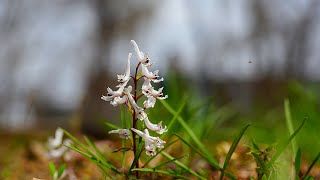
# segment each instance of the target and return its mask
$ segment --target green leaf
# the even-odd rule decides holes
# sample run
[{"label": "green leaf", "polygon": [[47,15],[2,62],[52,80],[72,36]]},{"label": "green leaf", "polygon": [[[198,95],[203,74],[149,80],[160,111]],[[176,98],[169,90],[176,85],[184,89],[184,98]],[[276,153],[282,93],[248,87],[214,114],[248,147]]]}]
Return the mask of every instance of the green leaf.
[{"label": "green leaf", "polygon": [[301,179],[305,179],[308,175],[313,167],[319,159],[320,157],[320,153],[318,153],[318,154],[314,160],[312,162],[307,171],[302,177]]},{"label": "green leaf", "polygon": [[49,165],[49,169],[51,177],[55,178],[54,177],[54,173],[55,175],[56,169],[54,163],[50,162]]},{"label": "green leaf", "polygon": [[197,137],[194,133],[181,116],[177,115],[177,113],[168,103],[164,101],[160,101],[165,108],[172,114],[175,116],[175,115],[179,116],[177,118],[178,121],[186,132],[195,143],[200,149],[207,157],[213,165],[215,168],[219,168],[220,169],[218,162],[214,160],[214,158],[212,156]]},{"label": "green leaf", "polygon": [[249,124],[245,126],[236,137],[233,141],[233,142],[226,156],[224,163],[223,168],[221,172],[220,180],[222,180],[224,175],[224,171],[225,171],[230,160],[232,155],[241,139],[245,132],[251,124]]},{"label": "green leaf", "polygon": [[181,137],[180,135],[176,134],[175,134],[182,142],[190,148],[196,153],[206,160],[208,162],[215,168],[219,170],[223,169],[221,168],[214,163],[216,162],[211,162],[211,160],[212,159],[208,158],[209,157],[203,154],[203,153],[198,150],[193,146]]},{"label": "green leaf", "polygon": [[289,138],[288,140],[280,144],[279,145],[277,149],[278,149],[274,156],[271,159],[267,164],[268,168],[272,167],[272,166],[280,155],[285,149],[287,146],[298,133],[301,129],[305,123],[305,122],[307,118],[306,117],[300,125]]},{"label": "green leaf", "polygon": [[186,104],[186,98],[183,98],[183,100],[181,104],[181,105],[178,110],[174,115],[170,121],[170,123],[168,125],[168,130],[170,130],[172,126],[176,121],[182,111]]},{"label": "green leaf", "polygon": [[165,165],[170,163],[171,162],[178,160],[187,156],[190,156],[188,155],[183,155],[183,156],[176,158],[170,160],[161,164],[154,167],[153,168],[153,169],[157,169]]},{"label": "green leaf", "polygon": [[105,122],[104,124],[112,129],[122,129],[122,128],[114,124],[109,122]]},{"label": "green leaf", "polygon": [[294,164],[295,168],[296,179],[299,180],[299,176],[301,163],[301,149],[299,148],[296,154],[295,160]]},{"label": "green leaf", "polygon": [[104,159],[102,160],[106,161],[108,160],[106,158],[103,154],[96,146],[87,136],[84,136],[84,139],[89,146],[93,149],[95,150],[97,156],[99,156],[99,158]]},{"label": "green leaf", "polygon": [[256,161],[257,165],[266,176],[269,176],[270,172],[269,173],[269,168],[268,168],[266,163],[264,161],[257,153],[251,152],[251,153]]},{"label": "green leaf", "polygon": [[132,171],[131,170],[135,167],[138,160],[139,160],[140,152],[141,151],[144,144],[141,139],[142,138],[139,138],[139,142],[138,147],[136,150],[135,154],[134,155],[134,159],[132,163],[130,168],[129,169],[127,177],[128,175],[128,177],[130,176]]},{"label": "green leaf", "polygon": [[[96,163],[98,163],[109,169],[118,174],[122,174],[116,169],[118,168],[115,167],[111,164],[107,162],[101,160],[97,158],[93,155],[87,154],[89,153],[84,152],[76,147],[71,145],[72,146],[65,146],[81,154],[90,160]],[[104,172],[108,174],[108,173],[104,171]]]},{"label": "green leaf", "polygon": [[154,169],[150,168],[135,168],[131,170],[134,171],[139,171],[153,173],[157,173],[166,175],[171,176],[178,178],[185,179],[189,179],[189,178],[182,176],[173,174],[167,171]]},{"label": "green leaf", "polygon": [[146,167],[149,162],[156,157],[163,151],[178,141],[178,139],[168,144],[162,149],[154,156],[150,157],[148,161],[142,166],[143,168]]},{"label": "green leaf", "polygon": [[[294,132],[294,131],[291,115],[290,107],[290,103],[288,99],[285,99],[284,104],[285,117],[287,126],[290,134],[293,134]],[[293,139],[291,143],[292,146],[293,158],[295,157],[295,153],[297,152],[297,147],[295,139]]]},{"label": "green leaf", "polygon": [[58,178],[60,178],[65,170],[66,168],[66,164],[62,164],[58,170]]},{"label": "green leaf", "polygon": [[[175,164],[189,173],[200,179],[204,180],[207,179],[203,177],[195,172],[191,169],[186,166],[179,161],[177,160],[173,161],[174,164],[175,162]],[[174,160],[175,158],[165,152],[161,152],[162,155],[166,157],[166,158],[170,160]]]}]

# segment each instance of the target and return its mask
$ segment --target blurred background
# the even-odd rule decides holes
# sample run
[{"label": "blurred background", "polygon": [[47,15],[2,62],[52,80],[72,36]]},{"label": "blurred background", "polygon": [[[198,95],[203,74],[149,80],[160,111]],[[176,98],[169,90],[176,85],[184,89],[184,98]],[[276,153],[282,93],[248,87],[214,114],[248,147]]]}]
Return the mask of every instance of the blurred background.
[{"label": "blurred background", "polygon": [[[149,53],[154,64],[152,68],[160,70],[160,75],[165,77],[165,92],[170,95],[168,100],[174,106],[184,94],[191,96],[197,94],[197,98],[204,101],[211,97],[217,107],[230,106],[238,116],[227,117],[229,123],[250,117],[243,121],[256,121],[276,125],[278,119],[284,119],[283,110],[283,101],[287,96],[291,100],[296,117],[301,120],[307,115],[319,117],[320,45],[320,0],[294,0],[290,1],[262,0],[214,1],[210,0],[196,1],[139,1],[81,0],[35,1],[1,0],[0,8],[0,131],[14,133],[55,129],[57,126],[78,128],[82,132],[98,136],[106,134],[99,124],[107,119],[116,123],[119,118],[119,110],[99,98],[106,93],[107,86],[113,88],[116,84],[116,74],[123,73],[128,52],[134,52],[130,40],[135,39],[142,51]],[[307,101],[308,107],[301,103]],[[273,112],[279,112],[276,117]],[[316,122],[320,119],[314,118]]]}]

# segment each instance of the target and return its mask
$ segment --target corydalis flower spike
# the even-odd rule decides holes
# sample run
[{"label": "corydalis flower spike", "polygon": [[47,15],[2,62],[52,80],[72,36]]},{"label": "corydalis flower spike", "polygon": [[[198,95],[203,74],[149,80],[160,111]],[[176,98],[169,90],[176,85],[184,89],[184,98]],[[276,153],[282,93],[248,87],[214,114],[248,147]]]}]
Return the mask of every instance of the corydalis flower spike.
[{"label": "corydalis flower spike", "polygon": [[110,134],[120,134],[118,135],[122,138],[129,139],[130,137],[130,131],[127,129],[119,129],[117,130],[112,130],[107,133]]},{"label": "corydalis flower spike", "polygon": [[136,118],[140,119],[141,120],[145,119],[147,116],[143,109],[144,108],[139,107],[136,103],[131,94],[128,90],[128,89],[133,87],[130,86],[129,87],[125,89],[125,91],[128,96],[129,101],[134,110],[136,114]]},{"label": "corydalis flower spike", "polygon": [[134,49],[135,51],[138,59],[140,63],[141,63],[146,66],[151,66],[152,64],[150,63],[150,59],[147,53],[145,54],[142,52],[140,50],[137,44],[134,40],[131,40],[132,45],[133,43]]},{"label": "corydalis flower spike", "polygon": [[126,86],[126,85],[130,79],[130,62],[132,54],[133,53],[129,53],[128,58],[127,64],[125,72],[125,74],[121,75],[117,75],[118,79],[119,84],[120,83],[117,87]]},{"label": "corydalis flower spike", "polygon": [[164,134],[162,133],[167,132],[167,127],[166,125],[163,129],[162,124],[162,120],[160,123],[156,124],[151,123],[148,118],[145,118],[144,120],[145,124],[149,130],[151,130],[157,132],[159,134]]}]

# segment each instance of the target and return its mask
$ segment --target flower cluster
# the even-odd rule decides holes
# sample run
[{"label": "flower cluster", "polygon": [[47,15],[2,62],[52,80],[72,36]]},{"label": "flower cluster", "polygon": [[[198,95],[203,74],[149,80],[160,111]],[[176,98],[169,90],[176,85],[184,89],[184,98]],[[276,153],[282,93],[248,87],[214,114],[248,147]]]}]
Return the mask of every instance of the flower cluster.
[{"label": "flower cluster", "polygon": [[[149,134],[149,130],[157,133],[162,134],[167,131],[167,127],[162,127],[162,121],[157,124],[153,124],[149,119],[145,111],[147,109],[154,107],[157,99],[162,100],[167,98],[168,96],[163,94],[163,86],[157,90],[153,87],[151,83],[158,83],[164,80],[158,76],[159,71],[157,70],[153,72],[148,69],[153,65],[150,61],[149,55],[140,51],[138,46],[134,40],[130,40],[133,45],[138,62],[134,75],[131,75],[130,68],[132,53],[129,53],[126,66],[125,73],[117,76],[119,84],[116,86],[117,90],[113,90],[108,87],[107,90],[107,95],[100,98],[106,101],[109,101],[111,105],[115,106],[122,105],[126,105],[131,113],[133,117],[133,127],[129,130],[130,129],[120,129],[109,131],[109,135],[115,133],[119,134],[121,138],[130,138],[130,130],[131,130],[134,138],[134,134],[136,134],[143,138],[145,145],[146,154],[148,155],[155,156],[157,147],[158,148],[162,149],[165,142],[158,137],[154,137]],[[146,127],[143,132],[137,129],[136,124],[137,119],[143,121]],[[143,107],[138,106],[138,100],[143,97],[146,99],[143,102]],[[144,81],[141,88],[137,87],[139,79]],[[133,81],[133,87],[128,84],[131,78]],[[139,68],[140,66],[141,72],[141,76],[137,77]],[[141,92],[141,95],[137,95],[138,92]]]},{"label": "flower cluster", "polygon": [[61,128],[57,128],[55,133],[55,137],[50,137],[49,136],[47,145],[48,149],[48,156],[50,159],[54,158],[58,158],[62,157],[66,160],[70,159],[66,153],[68,150],[69,149],[65,146],[70,146],[72,143],[73,142],[69,139],[68,138],[64,140],[63,139],[64,132],[63,131]]}]

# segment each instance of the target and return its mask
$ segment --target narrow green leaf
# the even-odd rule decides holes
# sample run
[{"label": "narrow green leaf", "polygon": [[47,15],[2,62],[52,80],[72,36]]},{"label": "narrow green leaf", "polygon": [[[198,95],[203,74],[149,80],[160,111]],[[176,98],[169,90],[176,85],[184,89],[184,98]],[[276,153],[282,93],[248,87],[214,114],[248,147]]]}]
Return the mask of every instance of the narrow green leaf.
[{"label": "narrow green leaf", "polygon": [[167,171],[154,169],[150,168],[135,168],[131,170],[134,171],[139,171],[153,173],[157,173],[166,175],[171,176],[178,178],[185,179],[189,179],[189,178],[182,176],[173,174]]},{"label": "narrow green leaf", "polygon": [[312,162],[307,171],[302,177],[301,179],[305,179],[308,175],[313,167],[319,159],[320,157],[320,153],[318,153],[318,154],[314,160]]},{"label": "narrow green leaf", "polygon": [[150,157],[148,161],[142,166],[143,168],[147,166],[150,161],[156,157],[163,151],[178,141],[178,139],[168,144],[162,149],[154,156]]},{"label": "narrow green leaf", "polygon": [[170,121],[170,123],[168,125],[168,130],[170,130],[172,126],[176,121],[182,111],[186,104],[186,98],[183,98],[183,100],[181,104],[181,105],[176,113],[175,113]]},{"label": "narrow green leaf", "polygon": [[66,130],[62,129],[67,136],[76,144],[82,148],[82,150],[86,151],[90,154],[93,155],[88,147],[87,147],[81,142],[76,138],[68,132]]},{"label": "narrow green leaf", "polygon": [[[292,120],[290,107],[290,103],[288,99],[285,99],[284,104],[285,117],[287,126],[290,134],[293,134],[294,132],[293,124]],[[297,152],[297,147],[295,139],[293,139],[291,143],[292,146],[293,158],[295,157],[295,153]]]},{"label": "narrow green leaf", "polygon": [[65,146],[67,147],[74,150],[75,151],[81,154],[90,160],[98,163],[111,170],[115,172],[116,173],[120,174],[120,173],[117,169],[116,167],[115,167],[111,164],[107,162],[103,161],[102,161],[99,159],[95,157],[94,156],[82,151],[79,149],[71,145],[72,146]]},{"label": "narrow green leaf", "polygon": [[108,122],[104,122],[104,124],[112,129],[122,129],[122,128],[112,123]]},{"label": "narrow green leaf", "polygon": [[98,157],[105,161],[107,161],[106,157],[103,155],[103,154],[96,146],[87,136],[84,136],[84,139],[89,146],[93,149],[95,150],[97,156],[100,156]]},{"label": "narrow green leaf", "polygon": [[206,160],[208,162],[215,168],[219,170],[223,169],[221,168],[214,163],[216,162],[212,162],[210,158],[207,158],[209,157],[203,154],[203,153],[198,150],[193,146],[190,144],[179,135],[177,134],[175,134],[182,142],[190,148],[196,153]]},{"label": "narrow green leaf", "polygon": [[62,164],[58,170],[58,178],[60,178],[65,170],[66,168],[66,164]]},{"label": "narrow green leaf", "polygon": [[294,165],[295,165],[295,171],[296,179],[299,180],[299,176],[301,164],[301,149],[299,148],[296,154]]},{"label": "narrow green leaf", "polygon": [[280,144],[277,149],[278,149],[274,156],[271,159],[267,164],[267,165],[269,168],[272,167],[272,166],[280,155],[285,149],[287,146],[298,133],[301,129],[305,123],[305,122],[307,118],[306,117],[300,125],[289,138],[288,140]]},{"label": "narrow green leaf", "polygon": [[308,176],[304,179],[309,180],[313,180],[316,179],[312,176]]},{"label": "narrow green leaf", "polygon": [[190,156],[188,155],[183,155],[183,156],[176,158],[173,159],[163,163],[154,167],[153,168],[153,169],[157,169],[165,165],[170,163],[171,162],[181,159],[187,156]]},{"label": "narrow green leaf", "polygon": [[[219,165],[218,162],[214,160],[214,158],[212,156],[197,137],[194,133],[181,116],[178,116],[177,121],[181,124],[184,129],[188,134],[190,137],[196,144],[206,156],[209,156],[206,158],[210,159],[210,163],[211,161],[214,166],[215,168],[220,166]],[[171,114],[176,115],[177,113],[168,103],[164,101],[160,101],[162,104]]]},{"label": "narrow green leaf", "polygon": [[224,171],[225,171],[230,160],[232,155],[241,139],[245,132],[251,124],[250,122],[250,124],[246,125],[240,132],[233,141],[233,142],[227,154],[224,162],[223,169],[222,168],[220,179],[222,180],[224,175]]},{"label": "narrow green leaf", "polygon": [[139,159],[140,151],[141,151],[144,144],[141,140],[141,138],[139,138],[139,142],[138,147],[136,150],[136,151],[134,155],[134,159],[129,169],[127,177],[128,175],[128,178],[131,174],[132,170],[136,165],[136,164]]},{"label": "narrow green leaf", "polygon": [[[207,179],[203,177],[195,172],[191,169],[189,168],[185,165],[180,162],[180,161],[177,160],[172,162],[174,163],[181,168],[185,170],[189,173],[200,179],[204,180]],[[166,157],[166,158],[170,160],[174,160],[175,158],[165,152],[161,152],[162,155]]]},{"label": "narrow green leaf", "polygon": [[[121,106],[120,105],[121,119],[121,124],[123,128],[127,128],[131,126],[127,126],[126,116],[125,112],[126,113],[124,108]],[[125,166],[126,158],[126,151],[122,151],[122,157],[121,164],[123,168]],[[122,148],[125,148],[127,140],[128,139],[124,138],[122,140]],[[132,144],[132,139],[131,142]]]},{"label": "narrow green leaf", "polygon": [[55,171],[56,173],[56,169],[54,163],[50,162],[49,165],[49,169],[51,177],[54,177]]},{"label": "narrow green leaf", "polygon": [[262,171],[266,176],[269,176],[270,172],[269,173],[269,168],[268,168],[266,163],[264,161],[257,153],[251,152],[251,153],[256,161],[257,165]]}]

